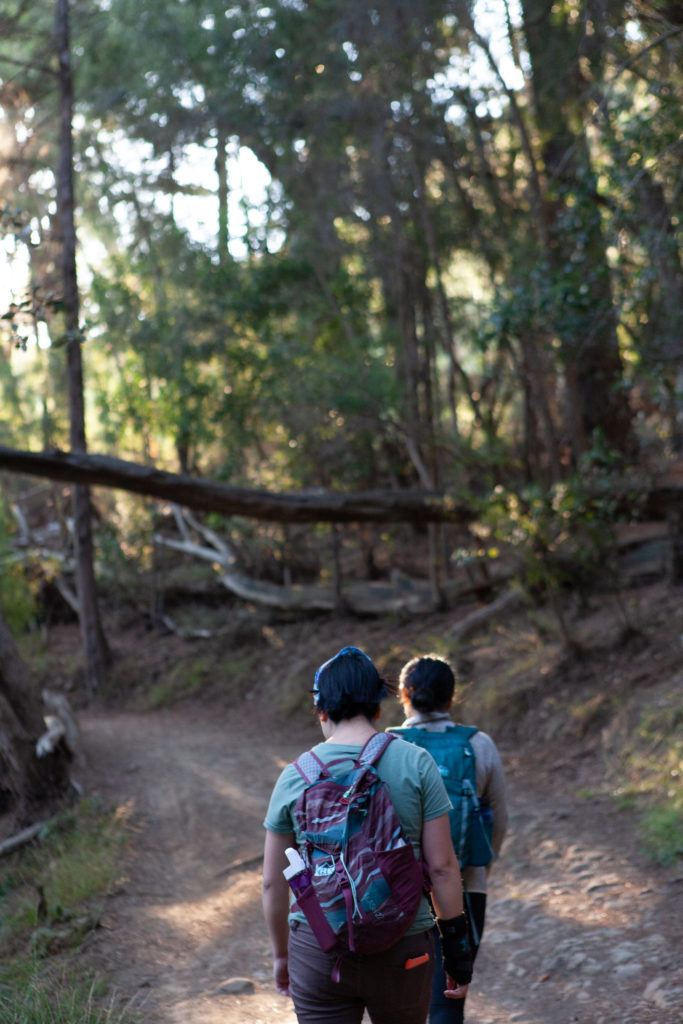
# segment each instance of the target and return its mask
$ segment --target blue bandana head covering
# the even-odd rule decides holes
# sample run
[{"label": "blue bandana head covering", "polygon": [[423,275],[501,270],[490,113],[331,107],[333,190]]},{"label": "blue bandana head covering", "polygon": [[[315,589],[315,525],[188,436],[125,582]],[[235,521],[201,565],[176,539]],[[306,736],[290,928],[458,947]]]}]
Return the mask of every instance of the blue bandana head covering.
[{"label": "blue bandana head covering", "polygon": [[320,695],[319,681],[321,673],[333,662],[338,658],[345,655],[354,654],[361,656],[372,665],[372,659],[363,651],[359,648],[352,646],[348,646],[343,648],[319,667],[315,674],[313,689],[313,698],[314,706],[318,707]]}]

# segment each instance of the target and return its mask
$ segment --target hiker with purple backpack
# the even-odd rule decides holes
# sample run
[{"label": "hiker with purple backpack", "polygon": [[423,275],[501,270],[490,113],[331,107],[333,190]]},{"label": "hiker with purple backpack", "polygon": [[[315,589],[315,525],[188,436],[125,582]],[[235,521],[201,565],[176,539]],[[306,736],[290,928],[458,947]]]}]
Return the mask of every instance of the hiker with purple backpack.
[{"label": "hiker with purple backpack", "polygon": [[[455,677],[451,665],[434,654],[412,659],[402,668],[399,678],[399,698],[402,702],[406,719],[402,727],[391,730],[394,734],[429,751],[439,766],[453,807],[451,811],[451,836],[463,873],[464,898],[470,931],[470,943],[474,961],[485,924],[487,881],[493,860],[498,856],[505,835],[508,819],[505,776],[500,756],[492,738],[479,730],[454,723],[450,715],[455,691]],[[430,1024],[463,1024],[465,999],[448,999],[446,983],[437,954],[429,1019]],[[435,943],[438,952],[440,937],[435,929]]]},{"label": "hiker with purple backpack", "polygon": [[381,677],[371,659],[357,647],[345,647],[317,670],[313,689],[314,707],[325,739],[284,769],[274,787],[265,820],[263,907],[273,949],[275,984],[281,994],[291,994],[299,1024],[360,1024],[366,1009],[373,1024],[424,1024],[428,1014],[434,970],[434,922],[427,895],[436,914],[445,977],[452,996],[464,997],[471,975],[471,955],[463,906],[460,870],[451,840],[448,813],[451,804],[435,761],[424,749],[376,730],[381,701],[395,689]]}]

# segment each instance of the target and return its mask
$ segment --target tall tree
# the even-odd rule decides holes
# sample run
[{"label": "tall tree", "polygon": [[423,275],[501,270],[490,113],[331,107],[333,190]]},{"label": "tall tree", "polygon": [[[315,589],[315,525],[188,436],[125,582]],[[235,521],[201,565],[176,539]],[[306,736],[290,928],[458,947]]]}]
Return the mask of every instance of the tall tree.
[{"label": "tall tree", "polygon": [[[523,0],[524,28],[531,63],[535,116],[541,152],[541,172],[545,187],[544,211],[547,243],[544,256],[552,278],[555,329],[561,341],[569,386],[569,400],[577,410],[572,442],[577,454],[586,449],[599,429],[608,445],[626,454],[633,452],[629,406],[622,388],[623,373],[616,330],[617,321],[595,172],[585,129],[590,113],[590,84],[582,69],[582,55],[587,25],[586,11],[577,12],[571,4],[550,5],[544,0]],[[600,62],[600,55],[593,55],[594,64]]]},{"label": "tall tree", "polygon": [[[645,404],[666,388],[673,411],[677,373],[680,191],[676,159],[681,116],[675,28],[664,20],[672,5],[625,4],[618,0],[523,4],[520,25],[511,5],[499,5],[509,17],[486,25],[470,0],[274,3],[241,0],[225,12],[215,1],[114,0],[104,8],[83,8],[79,22],[87,131],[82,137],[81,178],[91,223],[112,251],[121,223],[134,243],[121,246],[94,294],[112,358],[100,377],[109,445],[123,444],[127,424],[147,431],[147,459],[174,456],[184,470],[214,471],[288,486],[399,482],[447,486],[469,480],[478,488],[507,474],[544,481],[562,476],[597,431],[613,446],[629,450],[631,397]],[[277,254],[267,225],[251,229],[246,260],[226,260],[226,142],[251,147],[272,175],[271,208],[279,229]],[[216,171],[219,250],[182,235],[172,209],[179,195],[210,191],[200,177],[183,186],[179,172],[190,146],[203,148]],[[111,146],[122,132],[146,157],[121,170]],[[142,32],[151,42],[143,51],[132,42]]]},{"label": "tall tree", "polygon": [[[73,119],[73,85],[69,21],[69,0],[56,0],[56,37],[58,57],[60,96],[60,136],[57,193],[62,245],[61,255],[69,396],[70,443],[73,453],[85,453],[87,449],[85,426],[80,314],[76,264],[76,234],[75,227],[72,123]],[[77,588],[81,631],[87,683],[92,690],[102,687],[109,653],[100,618],[94,571],[94,553],[89,488],[74,484],[72,495]]]}]

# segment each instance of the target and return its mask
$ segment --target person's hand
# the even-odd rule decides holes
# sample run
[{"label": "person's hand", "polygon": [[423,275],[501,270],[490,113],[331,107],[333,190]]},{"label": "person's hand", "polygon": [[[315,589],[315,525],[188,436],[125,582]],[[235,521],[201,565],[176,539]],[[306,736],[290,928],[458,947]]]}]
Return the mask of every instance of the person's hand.
[{"label": "person's hand", "polygon": [[280,957],[276,957],[274,961],[274,980],[278,993],[284,996],[290,996],[288,962],[287,955]]},{"label": "person's hand", "polygon": [[447,987],[443,994],[448,998],[456,1000],[465,998],[468,991],[468,985],[457,985],[451,977],[447,975]]},{"label": "person's hand", "polygon": [[[472,980],[472,956],[469,941],[467,918],[464,913],[448,920],[436,919],[441,939],[442,956],[444,971],[454,983],[456,987],[466,987]],[[462,998],[461,995],[453,998]]]}]

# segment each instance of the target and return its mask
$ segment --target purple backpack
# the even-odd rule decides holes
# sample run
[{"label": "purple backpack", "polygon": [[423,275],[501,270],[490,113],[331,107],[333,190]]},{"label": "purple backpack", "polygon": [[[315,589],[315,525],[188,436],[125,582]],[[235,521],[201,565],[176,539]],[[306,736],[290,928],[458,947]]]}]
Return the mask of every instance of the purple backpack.
[{"label": "purple backpack", "polygon": [[297,896],[296,906],[304,913],[323,951],[370,953],[388,948],[402,937],[415,919],[426,882],[423,861],[417,859],[411,842],[405,834],[390,798],[388,786],[380,779],[374,766],[395,736],[376,732],[367,742],[349,771],[331,776],[329,768],[350,759],[342,758],[324,765],[312,751],[302,754],[294,764],[307,785],[293,809],[294,822],[305,838],[301,852],[306,867],[292,886]]}]

